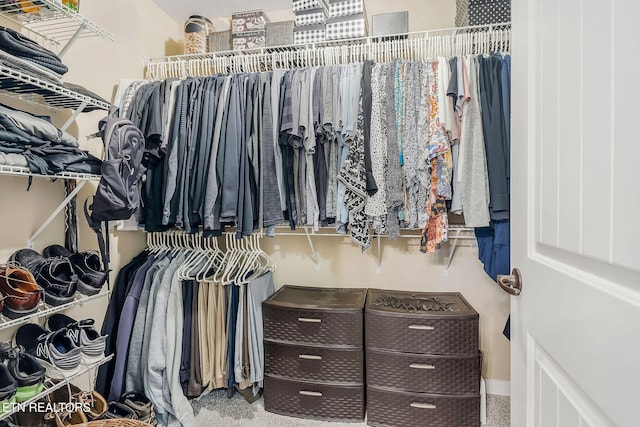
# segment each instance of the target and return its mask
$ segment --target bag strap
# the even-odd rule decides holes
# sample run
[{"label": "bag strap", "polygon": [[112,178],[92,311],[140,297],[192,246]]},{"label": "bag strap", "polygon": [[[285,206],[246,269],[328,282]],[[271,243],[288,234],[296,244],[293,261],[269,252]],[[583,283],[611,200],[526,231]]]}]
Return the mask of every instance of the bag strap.
[{"label": "bag strap", "polygon": [[[88,205],[89,198],[86,198],[84,204],[84,213],[89,226],[96,233],[103,266],[107,279],[108,288],[110,291],[109,276],[110,271],[109,266],[110,258],[108,236],[105,242],[103,231],[103,221],[94,221],[89,212],[90,209],[92,209],[92,205]],[[108,227],[106,230],[108,234]]]}]

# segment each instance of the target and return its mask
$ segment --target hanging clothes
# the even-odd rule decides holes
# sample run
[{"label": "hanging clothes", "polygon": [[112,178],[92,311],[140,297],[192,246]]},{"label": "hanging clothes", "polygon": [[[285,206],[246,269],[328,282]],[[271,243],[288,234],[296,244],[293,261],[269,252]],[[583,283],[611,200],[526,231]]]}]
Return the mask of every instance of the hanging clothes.
[{"label": "hanging clothes", "polygon": [[508,219],[508,145],[509,107],[504,94],[508,92],[510,57],[500,55],[471,56],[374,64],[370,62],[255,73],[244,73],[148,82],[122,92],[131,97],[126,112],[152,141],[145,158],[148,169],[143,187],[142,226],[149,231],[179,227],[192,234],[203,228],[207,236],[218,236],[229,226],[235,226],[238,239],[264,228],[271,237],[277,225],[287,220],[290,228],[334,226],[338,233],[347,234],[365,251],[370,245],[370,227],[378,234],[398,237],[402,228],[422,229],[421,251],[436,252],[448,239],[448,212],[463,215],[468,227],[489,226],[489,220]]}]

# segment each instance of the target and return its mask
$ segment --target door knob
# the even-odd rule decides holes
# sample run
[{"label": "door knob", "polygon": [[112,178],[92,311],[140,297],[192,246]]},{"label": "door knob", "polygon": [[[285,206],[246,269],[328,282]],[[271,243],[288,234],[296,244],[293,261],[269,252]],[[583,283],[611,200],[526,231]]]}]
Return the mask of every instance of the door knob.
[{"label": "door knob", "polygon": [[511,275],[497,275],[497,281],[498,285],[506,292],[514,296],[519,296],[521,292],[522,288],[522,279],[521,274],[518,268],[513,268]]}]

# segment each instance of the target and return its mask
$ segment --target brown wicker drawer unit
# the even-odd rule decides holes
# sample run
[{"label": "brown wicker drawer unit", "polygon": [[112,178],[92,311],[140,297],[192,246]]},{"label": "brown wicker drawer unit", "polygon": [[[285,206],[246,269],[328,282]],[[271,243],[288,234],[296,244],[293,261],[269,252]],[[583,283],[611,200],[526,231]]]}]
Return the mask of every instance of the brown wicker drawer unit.
[{"label": "brown wicker drawer unit", "polygon": [[265,366],[264,402],[266,411],[290,416],[330,421],[363,421],[365,412],[364,359],[364,329],[363,310],[366,297],[366,289],[344,289],[285,286],[263,303]]},{"label": "brown wicker drawer unit", "polygon": [[478,328],[479,315],[459,293],[423,293],[369,289],[365,312],[366,376],[367,390],[367,424],[374,426],[430,427],[478,427],[480,423],[480,396],[479,391],[482,357],[479,351]]}]

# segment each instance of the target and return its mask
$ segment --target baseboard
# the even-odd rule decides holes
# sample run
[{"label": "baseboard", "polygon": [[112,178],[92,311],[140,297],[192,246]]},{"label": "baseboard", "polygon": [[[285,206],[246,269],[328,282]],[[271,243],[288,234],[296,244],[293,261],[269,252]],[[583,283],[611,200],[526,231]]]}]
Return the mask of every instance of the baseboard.
[{"label": "baseboard", "polygon": [[486,394],[505,396],[510,396],[510,381],[494,380],[486,379]]}]

